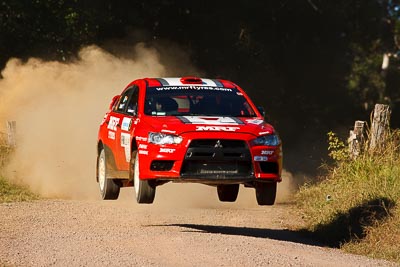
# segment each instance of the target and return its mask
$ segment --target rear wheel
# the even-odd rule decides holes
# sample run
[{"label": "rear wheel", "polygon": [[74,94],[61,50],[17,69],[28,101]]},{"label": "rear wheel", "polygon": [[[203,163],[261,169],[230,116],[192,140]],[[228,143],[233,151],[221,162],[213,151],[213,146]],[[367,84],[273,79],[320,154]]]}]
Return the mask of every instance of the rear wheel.
[{"label": "rear wheel", "polygon": [[150,184],[150,180],[144,180],[140,179],[139,162],[139,156],[136,152],[131,156],[135,156],[134,165],[134,174],[133,172],[134,187],[136,195],[136,199],[138,203],[145,203],[149,204],[153,203],[155,196],[156,187],[154,185]]},{"label": "rear wheel", "polygon": [[277,182],[272,182],[270,183],[256,183],[255,187],[257,203],[260,205],[272,205],[275,203],[277,187]]},{"label": "rear wheel", "polygon": [[98,162],[97,166],[98,170],[98,179],[101,196],[103,200],[113,200],[118,198],[120,190],[120,187],[115,181],[111,179],[107,179],[107,166],[106,157],[104,149],[102,149],[98,158]]},{"label": "rear wheel", "polygon": [[230,185],[219,185],[217,186],[217,190],[218,196],[220,201],[225,202],[235,202],[237,198],[239,189],[239,184],[232,184]]}]

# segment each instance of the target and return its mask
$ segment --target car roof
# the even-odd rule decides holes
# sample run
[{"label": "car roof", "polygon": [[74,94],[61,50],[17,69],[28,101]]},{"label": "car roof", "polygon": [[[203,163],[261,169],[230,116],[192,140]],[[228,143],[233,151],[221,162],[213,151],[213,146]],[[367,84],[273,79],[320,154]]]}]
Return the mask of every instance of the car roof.
[{"label": "car roof", "polygon": [[230,88],[237,88],[238,86],[232,82],[226,80],[218,79],[214,79],[202,78],[191,76],[185,77],[177,77],[155,78],[145,78],[146,83],[148,87],[173,86],[198,85],[199,86],[219,87]]}]

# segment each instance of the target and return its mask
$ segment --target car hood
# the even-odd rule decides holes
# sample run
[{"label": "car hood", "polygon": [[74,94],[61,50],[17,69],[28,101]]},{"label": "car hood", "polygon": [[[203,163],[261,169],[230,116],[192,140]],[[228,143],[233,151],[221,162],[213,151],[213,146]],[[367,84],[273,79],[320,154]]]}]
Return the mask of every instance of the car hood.
[{"label": "car hood", "polygon": [[247,133],[256,136],[275,133],[274,128],[260,117],[225,117],[203,116],[170,116],[160,117],[162,116],[155,117],[147,116],[141,119],[143,124],[145,123],[156,132],[160,132],[168,134],[174,134],[179,135],[188,132],[226,132]]}]

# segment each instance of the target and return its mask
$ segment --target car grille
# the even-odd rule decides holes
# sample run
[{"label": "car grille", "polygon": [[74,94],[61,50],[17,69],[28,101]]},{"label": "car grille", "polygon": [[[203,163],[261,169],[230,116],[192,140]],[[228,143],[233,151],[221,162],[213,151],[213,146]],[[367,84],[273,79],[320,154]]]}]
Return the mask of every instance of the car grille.
[{"label": "car grille", "polygon": [[182,167],[181,172],[181,177],[190,176],[213,176],[219,178],[225,178],[251,176],[253,172],[252,171],[251,154],[245,141],[239,140],[213,139],[200,139],[198,140],[193,140],[188,147]]}]

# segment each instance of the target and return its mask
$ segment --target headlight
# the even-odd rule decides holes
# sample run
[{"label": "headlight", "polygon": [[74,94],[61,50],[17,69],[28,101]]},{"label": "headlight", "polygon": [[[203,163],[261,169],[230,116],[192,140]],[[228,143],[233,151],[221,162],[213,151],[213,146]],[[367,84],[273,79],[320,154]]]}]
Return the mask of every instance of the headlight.
[{"label": "headlight", "polygon": [[150,132],[148,136],[148,142],[151,143],[159,145],[170,144],[180,144],[182,141],[182,137],[174,135],[159,133]]},{"label": "headlight", "polygon": [[253,145],[258,145],[273,146],[277,146],[280,144],[280,140],[278,136],[279,135],[273,134],[271,135],[267,135],[261,136],[253,140]]}]

